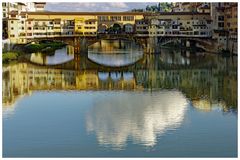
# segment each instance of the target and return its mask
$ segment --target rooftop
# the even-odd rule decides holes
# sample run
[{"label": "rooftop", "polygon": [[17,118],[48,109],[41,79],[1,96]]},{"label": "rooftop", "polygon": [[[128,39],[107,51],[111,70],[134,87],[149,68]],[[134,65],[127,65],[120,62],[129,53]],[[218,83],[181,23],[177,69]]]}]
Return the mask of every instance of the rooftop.
[{"label": "rooftop", "polygon": [[146,13],[148,14],[144,13],[147,15],[210,15],[210,13],[205,13],[191,12],[161,12],[159,13]]},{"label": "rooftop", "polygon": [[160,12],[156,13],[136,12],[52,12],[46,11],[48,12],[28,12],[28,15],[91,15],[95,16],[100,15],[151,15],[155,16],[158,15],[210,15],[210,13],[206,13],[190,12]]},{"label": "rooftop", "polygon": [[145,13],[141,12],[52,12],[46,11],[48,12],[28,12],[28,15],[142,15]]}]

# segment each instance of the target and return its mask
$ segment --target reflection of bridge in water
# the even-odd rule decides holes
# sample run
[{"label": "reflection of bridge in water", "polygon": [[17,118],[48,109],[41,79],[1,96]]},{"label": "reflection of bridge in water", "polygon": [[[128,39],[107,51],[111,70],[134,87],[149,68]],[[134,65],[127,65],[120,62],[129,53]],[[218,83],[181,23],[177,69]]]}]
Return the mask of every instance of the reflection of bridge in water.
[{"label": "reflection of bridge in water", "polygon": [[225,67],[231,67],[227,64],[221,63],[221,66],[210,64],[206,61],[205,65],[201,64],[180,65],[164,64],[160,62],[156,56],[153,60],[150,56],[144,58],[141,62],[128,67],[112,68],[101,66],[88,62],[87,57],[81,56],[75,56],[79,58],[62,65],[49,66],[35,65],[27,63],[20,63],[3,68],[3,81],[2,85],[3,91],[3,104],[8,105],[13,104],[20,95],[31,94],[32,91],[49,90],[130,90],[138,90],[164,88],[169,89],[174,88],[183,91],[186,95],[192,99],[197,99],[203,95],[205,95],[210,100],[218,100],[223,97],[227,104],[231,104],[232,106],[236,106],[236,88],[233,87],[237,85],[236,72],[231,69],[226,70]]},{"label": "reflection of bridge in water", "polygon": [[130,90],[139,89],[136,83],[135,77],[133,72],[122,71],[108,71],[103,72],[95,70],[76,70],[58,69],[50,68],[43,66],[39,66],[26,63],[20,63],[3,69],[3,104],[8,105],[14,103],[19,96],[31,93],[32,91],[41,90]]}]

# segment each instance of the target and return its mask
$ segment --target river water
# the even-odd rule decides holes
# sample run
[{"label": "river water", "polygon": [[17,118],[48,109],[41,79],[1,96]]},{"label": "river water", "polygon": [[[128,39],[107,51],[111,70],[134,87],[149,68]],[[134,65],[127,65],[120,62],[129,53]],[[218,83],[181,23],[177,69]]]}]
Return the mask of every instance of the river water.
[{"label": "river water", "polygon": [[149,54],[139,45],[133,42],[120,40],[104,40],[90,46],[87,55],[74,54],[74,49],[70,46],[56,51],[54,55],[49,56],[39,53],[28,55],[24,61],[3,66],[3,81],[2,85],[3,101],[3,157],[10,157],[237,157],[237,57],[223,57],[218,55],[173,49],[161,49],[160,53],[155,55]]}]

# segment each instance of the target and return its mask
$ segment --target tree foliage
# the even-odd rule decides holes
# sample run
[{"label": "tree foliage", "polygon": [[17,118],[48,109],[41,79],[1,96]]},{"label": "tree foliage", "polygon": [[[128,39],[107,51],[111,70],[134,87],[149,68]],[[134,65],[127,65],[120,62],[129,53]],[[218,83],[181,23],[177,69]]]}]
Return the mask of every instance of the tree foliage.
[{"label": "tree foliage", "polygon": [[[145,11],[150,12],[171,12],[172,10],[173,4],[168,2],[161,2],[156,5],[151,5],[153,6],[147,5]],[[136,11],[141,9],[133,9],[133,11]]]}]

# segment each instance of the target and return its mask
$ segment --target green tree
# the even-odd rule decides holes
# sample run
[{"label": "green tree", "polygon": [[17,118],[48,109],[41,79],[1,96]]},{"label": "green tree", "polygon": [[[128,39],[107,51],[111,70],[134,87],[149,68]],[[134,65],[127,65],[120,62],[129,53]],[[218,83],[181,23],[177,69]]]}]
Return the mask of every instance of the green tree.
[{"label": "green tree", "polygon": [[174,4],[166,2],[163,2],[159,3],[159,10],[165,12],[171,12],[173,5]]},{"label": "green tree", "polygon": [[147,4],[146,11],[151,11],[151,7],[148,5]]},{"label": "green tree", "polygon": [[172,10],[173,4],[171,3],[166,2],[162,2],[160,3],[159,3],[156,5],[151,6],[147,5],[146,7],[146,11],[151,12],[171,12]]}]

